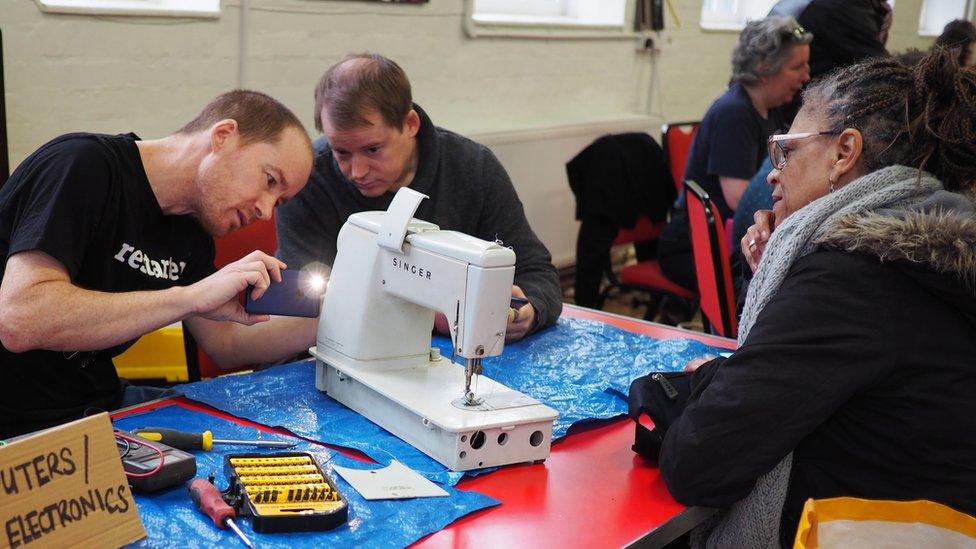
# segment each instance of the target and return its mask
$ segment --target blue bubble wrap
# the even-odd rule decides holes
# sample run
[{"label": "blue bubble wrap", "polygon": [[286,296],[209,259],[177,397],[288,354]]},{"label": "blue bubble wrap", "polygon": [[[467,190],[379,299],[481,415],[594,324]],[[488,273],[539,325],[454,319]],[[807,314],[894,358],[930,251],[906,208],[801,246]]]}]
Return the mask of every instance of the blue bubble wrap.
[{"label": "blue bubble wrap", "polygon": [[[507,344],[502,356],[485,359],[483,363],[486,376],[533,397],[556,409],[560,415],[553,427],[553,440],[564,437],[571,425],[586,420],[610,418],[627,413],[627,394],[632,380],[653,371],[680,371],[690,360],[707,354],[716,355],[723,350],[685,338],[661,340],[625,331],[605,323],[580,319],[560,318],[556,326],[520,342]],[[452,344],[449,338],[435,337],[433,342],[444,356],[450,356]]]},{"label": "blue bubble wrap", "polygon": [[[331,469],[333,465],[360,468],[377,467],[309,443],[294,439],[299,445],[286,451],[301,451],[313,453],[349,504],[348,523],[326,532],[307,532],[264,534],[252,532],[248,518],[240,517],[236,522],[257,547],[365,546],[372,547],[402,547],[442,528],[466,514],[498,504],[496,499],[474,492],[460,491],[445,485],[449,497],[367,501]],[[133,545],[137,547],[244,547],[231,530],[220,530],[191,503],[185,485],[153,494],[135,494],[135,500],[149,536]],[[167,427],[191,431],[211,430],[216,438],[241,439],[281,439],[270,434],[213,416],[174,405],[118,419],[114,423],[117,428],[129,430],[145,427]],[[270,453],[276,450],[239,446],[215,446],[213,452],[196,452],[198,477],[216,474],[216,485],[222,489],[226,488],[228,479],[224,476],[223,462],[225,453]]]},{"label": "blue bubble wrap", "polygon": [[[615,417],[627,413],[626,393],[631,380],[649,372],[681,369],[690,359],[707,354],[717,354],[720,350],[693,340],[683,339],[658,340],[594,321],[561,318],[555,326],[517,343],[507,344],[502,356],[487,359],[483,362],[485,375],[541,401],[560,412],[553,431],[554,440],[565,436],[570,426],[580,421]],[[283,427],[309,439],[361,450],[382,465],[394,458],[436,482],[453,485],[463,475],[448,470],[442,465],[314,388],[314,362],[306,361],[276,367],[246,375],[228,376],[180,386],[186,396],[262,424]],[[433,342],[447,358],[451,356],[450,338],[435,337]]]}]

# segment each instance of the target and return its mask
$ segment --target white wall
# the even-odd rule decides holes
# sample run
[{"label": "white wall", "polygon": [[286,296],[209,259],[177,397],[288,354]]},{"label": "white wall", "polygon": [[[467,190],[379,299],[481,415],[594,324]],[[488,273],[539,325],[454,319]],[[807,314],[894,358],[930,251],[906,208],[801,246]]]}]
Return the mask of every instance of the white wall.
[{"label": "white wall", "polygon": [[[682,26],[668,16],[668,30],[657,39],[662,51],[654,56],[636,53],[633,40],[605,39],[470,38],[463,32],[463,0],[435,0],[420,6],[331,0],[224,0],[222,16],[216,20],[45,14],[31,0],[0,0],[0,27],[3,31],[10,159],[12,167],[48,139],[69,131],[135,132],[148,139],[168,134],[190,119],[204,103],[222,91],[241,85],[270,93],[293,109],[312,132],[312,88],[324,69],[350,51],[376,50],[400,62],[412,79],[415,97],[437,124],[486,141],[510,171],[535,228],[560,265],[572,261],[576,226],[563,164],[594,138],[606,132],[646,130],[656,135],[661,121],[698,118],[726,85],[735,33],[701,31],[697,23],[701,0],[673,0]],[[921,0],[898,0],[890,48],[927,47],[930,41],[915,35]]]},{"label": "white wall", "polygon": [[506,168],[515,183],[533,229],[551,251],[556,266],[570,265],[575,262],[575,249],[578,223],[574,221],[575,203],[566,178],[565,164],[592,141],[604,134],[635,131],[644,131],[654,135],[660,131],[660,121],[644,116],[543,129],[475,135],[476,139],[490,147]]},{"label": "white wall", "polygon": [[462,0],[436,0],[424,5],[392,5],[384,3],[318,0],[250,0],[244,40],[240,41],[241,0],[223,2],[223,15],[217,20],[45,14],[31,0],[0,0],[0,26],[3,30],[11,159],[14,165],[49,138],[62,132],[83,129],[107,131],[133,130],[148,137],[168,134],[194,115],[206,101],[222,91],[242,84],[269,93],[287,103],[312,128],[312,88],[324,70],[348,52],[368,50],[382,53],[401,63],[413,81],[416,98],[439,124],[465,133],[507,130],[559,123],[606,119],[636,112],[637,58],[629,40],[550,41],[530,39],[467,38],[463,31]]}]

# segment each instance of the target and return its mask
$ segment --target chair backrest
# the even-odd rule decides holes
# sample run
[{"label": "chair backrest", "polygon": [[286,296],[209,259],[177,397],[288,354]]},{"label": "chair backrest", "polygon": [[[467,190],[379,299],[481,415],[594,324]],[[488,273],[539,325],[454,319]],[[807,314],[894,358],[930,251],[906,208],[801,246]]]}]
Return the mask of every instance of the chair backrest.
[{"label": "chair backrest", "polygon": [[691,146],[699,125],[701,121],[685,121],[662,125],[662,145],[665,157],[668,161],[670,169],[676,189],[679,195],[682,191],[682,183]]},{"label": "chair backrest", "polygon": [[719,335],[732,338],[736,337],[737,325],[735,314],[735,299],[729,259],[729,246],[725,232],[725,227],[718,209],[704,190],[695,181],[685,181],[687,207],[693,252],[703,320],[707,320]]},{"label": "chair backrest", "polygon": [[[256,250],[260,250],[270,255],[275,254],[277,246],[275,222],[273,217],[269,220],[258,220],[245,227],[215,239],[215,267],[219,269],[239,259]],[[187,354],[188,375],[191,380],[197,380],[201,378],[214,377],[232,370],[221,369],[194,341],[188,330],[184,329],[184,341]]]}]

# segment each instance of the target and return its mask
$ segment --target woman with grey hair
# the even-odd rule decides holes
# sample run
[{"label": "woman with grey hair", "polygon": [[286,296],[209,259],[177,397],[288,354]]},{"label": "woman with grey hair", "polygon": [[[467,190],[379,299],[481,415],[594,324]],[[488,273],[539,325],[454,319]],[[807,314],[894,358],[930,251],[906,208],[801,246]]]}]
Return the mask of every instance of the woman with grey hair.
[{"label": "woman with grey hair", "polygon": [[[742,32],[732,57],[732,76],[729,88],[711,106],[703,118],[693,142],[684,178],[695,181],[708,192],[724,219],[730,219],[750,179],[766,157],[766,140],[769,135],[783,128],[784,122],[776,108],[789,102],[809,78],[809,44],[814,38],[791,17],[773,16],[761,20],[749,22]],[[663,273],[673,281],[690,290],[697,288],[683,193],[672,208],[671,219],[660,240],[658,254]]]}]

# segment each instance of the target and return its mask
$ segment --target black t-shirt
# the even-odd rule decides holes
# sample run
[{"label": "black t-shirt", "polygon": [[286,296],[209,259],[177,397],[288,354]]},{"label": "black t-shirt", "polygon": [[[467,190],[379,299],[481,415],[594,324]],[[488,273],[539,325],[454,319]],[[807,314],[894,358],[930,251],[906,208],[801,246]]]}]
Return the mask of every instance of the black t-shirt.
[{"label": "black t-shirt", "polygon": [[695,181],[707,191],[725,219],[730,219],[733,211],[727,204],[719,181],[719,176],[750,180],[767,156],[767,137],[782,127],[782,119],[777,111],[771,110],[767,118],[761,117],[754,107],[745,89],[739,84],[733,84],[726,93],[714,102],[701,123],[690,150],[684,179]]},{"label": "black t-shirt", "polygon": [[[44,252],[64,265],[74,285],[87,289],[110,292],[162,289],[194,283],[213,272],[214,247],[212,237],[190,216],[164,216],[147,178],[133,134],[115,136],[80,133],[64,135],[46,144],[23,161],[0,190],[0,277],[4,274],[9,257],[19,252],[35,250]],[[15,354],[0,346],[0,438],[60,423],[80,416],[89,408],[111,409],[120,403],[120,384],[111,358],[128,347],[130,343],[95,352],[30,351]]]},{"label": "black t-shirt", "polygon": [[[776,109],[770,110],[767,118],[763,118],[755,109],[745,89],[736,82],[711,105],[700,125],[691,147],[685,173],[685,179],[695,181],[706,191],[719,210],[724,220],[730,219],[734,212],[728,205],[723,194],[719,177],[729,177],[747,180],[751,179],[767,156],[767,137],[784,127],[782,116]],[[661,239],[683,250],[690,250],[690,240],[684,193],[680,193],[672,210],[671,221]]]}]

